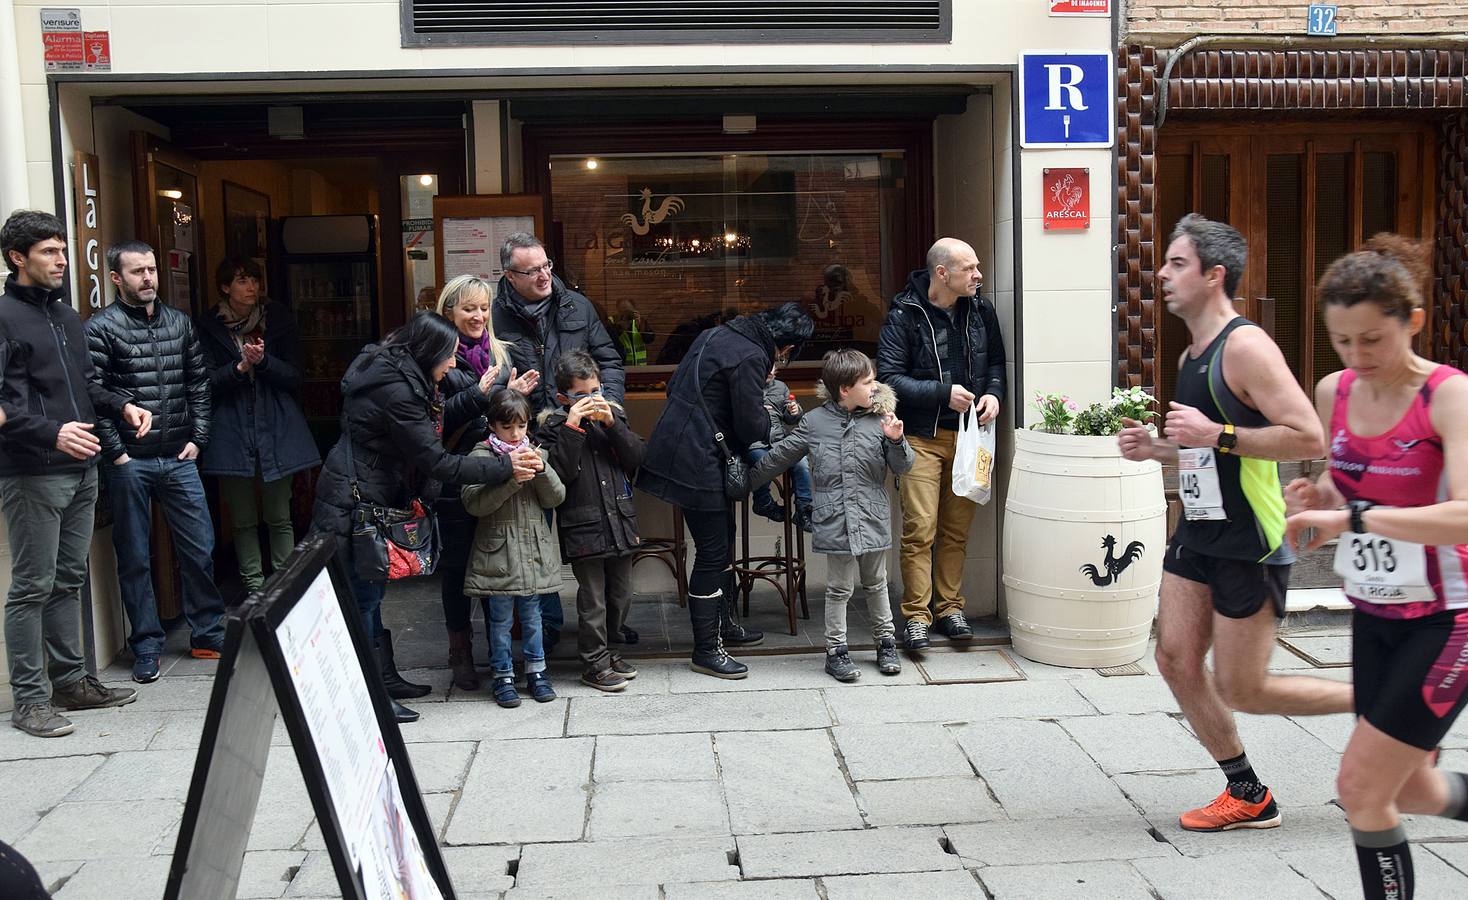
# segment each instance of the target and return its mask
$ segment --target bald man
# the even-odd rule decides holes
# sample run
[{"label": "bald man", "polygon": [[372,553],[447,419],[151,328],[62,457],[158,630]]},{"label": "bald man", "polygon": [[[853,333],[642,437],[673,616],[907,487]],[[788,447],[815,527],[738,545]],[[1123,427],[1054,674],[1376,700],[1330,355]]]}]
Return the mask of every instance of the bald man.
[{"label": "bald man", "polygon": [[968,535],[976,504],[951,492],[951,478],[960,414],[975,409],[982,424],[997,416],[1006,387],[1004,346],[994,306],[978,293],[983,278],[974,249],[963,241],[945,237],[929,248],[925,268],[911,272],[906,288],[894,297],[878,339],[877,378],[895,389],[898,413],[916,457],[912,470],[898,479],[903,517],[900,563],[903,585],[902,614],[906,621],[905,644],[910,653],[928,648],[930,627],[953,640],[972,640],[961,589]]}]

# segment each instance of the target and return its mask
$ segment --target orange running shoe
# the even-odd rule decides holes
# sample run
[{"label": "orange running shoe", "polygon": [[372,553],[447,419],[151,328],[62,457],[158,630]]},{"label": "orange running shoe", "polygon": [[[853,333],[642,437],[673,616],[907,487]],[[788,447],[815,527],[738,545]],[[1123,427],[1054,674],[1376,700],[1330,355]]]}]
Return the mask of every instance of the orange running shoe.
[{"label": "orange running shoe", "polygon": [[1182,829],[1200,832],[1217,832],[1236,829],[1263,829],[1277,827],[1281,822],[1281,816],[1268,788],[1259,802],[1252,803],[1242,796],[1241,786],[1231,784],[1212,802],[1204,807],[1188,811],[1181,815],[1179,821]]},{"label": "orange running shoe", "polygon": [[201,647],[195,647],[190,650],[191,657],[195,659],[214,660],[220,659],[222,655],[221,651],[217,648]]}]

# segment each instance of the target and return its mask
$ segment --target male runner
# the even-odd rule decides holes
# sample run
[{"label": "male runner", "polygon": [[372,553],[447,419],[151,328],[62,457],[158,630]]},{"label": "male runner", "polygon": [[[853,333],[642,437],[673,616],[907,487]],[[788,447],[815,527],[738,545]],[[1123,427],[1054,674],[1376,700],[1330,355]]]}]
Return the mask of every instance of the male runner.
[{"label": "male runner", "polygon": [[[1252,770],[1229,709],[1262,714],[1326,714],[1351,710],[1351,685],[1310,677],[1282,677],[1267,672],[1278,620],[1284,613],[1292,551],[1284,542],[1285,508],[1276,461],[1317,458],[1324,453],[1323,429],[1279,349],[1261,328],[1236,313],[1231,301],[1247,260],[1246,242],[1236,229],[1195,214],[1184,217],[1174,229],[1159,278],[1169,312],[1185,320],[1192,342],[1181,358],[1176,394],[1164,421],[1166,440],[1157,440],[1139,423],[1127,419],[1118,444],[1125,457],[1176,465],[1185,513],[1166,552],[1160,600],[1157,665],[1196,734],[1224,772],[1227,787],[1211,804],[1182,814],[1181,827],[1196,831],[1275,827],[1282,821],[1271,793]],[[1212,675],[1202,665],[1211,643],[1215,651]]]}]

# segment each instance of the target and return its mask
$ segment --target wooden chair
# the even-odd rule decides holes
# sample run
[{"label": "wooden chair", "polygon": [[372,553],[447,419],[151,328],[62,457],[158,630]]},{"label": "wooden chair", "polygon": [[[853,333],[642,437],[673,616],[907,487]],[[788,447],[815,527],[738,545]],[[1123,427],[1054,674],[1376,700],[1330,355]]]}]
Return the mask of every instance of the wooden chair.
[{"label": "wooden chair", "polygon": [[686,544],[684,520],[680,509],[676,506],[672,506],[672,537],[655,536],[643,537],[640,546],[633,552],[633,565],[644,559],[650,558],[658,560],[667,566],[675,579],[679,607],[686,607],[687,587],[686,561],[688,553]]},{"label": "wooden chair", "polygon": [[732,566],[743,601],[743,615],[748,617],[751,589],[756,581],[766,581],[775,588],[786,608],[790,635],[797,635],[796,602],[798,597],[801,618],[810,619],[806,589],[805,534],[794,523],[795,500],[791,476],[787,470],[777,481],[787,512],[783,525],[783,541],[778,555],[751,556],[749,535],[751,496],[740,503],[741,556],[735,559]]}]

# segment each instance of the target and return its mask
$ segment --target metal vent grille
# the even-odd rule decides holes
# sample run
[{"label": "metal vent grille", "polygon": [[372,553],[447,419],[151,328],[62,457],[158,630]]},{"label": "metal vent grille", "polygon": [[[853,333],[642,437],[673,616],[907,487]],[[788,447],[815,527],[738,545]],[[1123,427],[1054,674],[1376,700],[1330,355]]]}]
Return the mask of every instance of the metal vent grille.
[{"label": "metal vent grille", "polygon": [[541,43],[586,44],[704,42],[946,42],[951,34],[951,0],[403,0],[404,45],[441,43],[476,44]]}]

